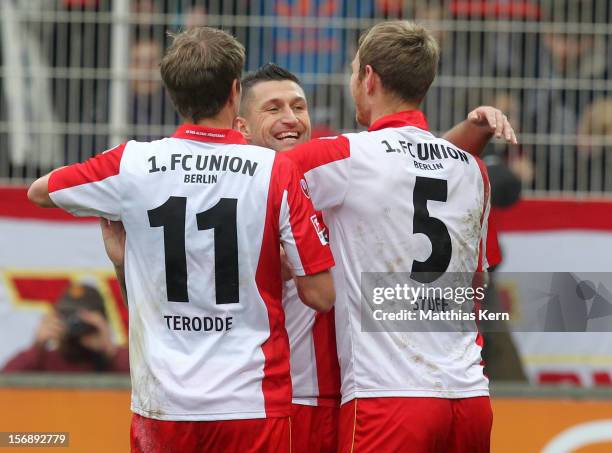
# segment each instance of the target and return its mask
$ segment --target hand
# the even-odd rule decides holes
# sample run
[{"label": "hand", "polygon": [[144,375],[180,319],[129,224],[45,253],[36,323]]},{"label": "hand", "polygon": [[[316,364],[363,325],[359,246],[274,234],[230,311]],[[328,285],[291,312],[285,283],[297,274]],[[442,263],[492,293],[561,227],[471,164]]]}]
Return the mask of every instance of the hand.
[{"label": "hand", "polygon": [[287,281],[293,278],[293,273],[294,275],[293,269],[288,259],[284,250],[281,245],[280,251],[281,269],[281,276],[283,281]]},{"label": "hand", "polygon": [[478,127],[488,128],[492,134],[494,134],[496,138],[504,138],[507,143],[512,144],[517,144],[518,142],[513,128],[506,116],[502,111],[494,107],[488,106],[480,106],[469,113],[467,119],[470,123]]},{"label": "hand", "polygon": [[121,221],[110,221],[101,217],[100,222],[103,239],[107,255],[115,267],[124,268],[125,248],[126,232]]},{"label": "hand", "polygon": [[87,310],[83,309],[78,312],[78,316],[82,321],[95,327],[97,331],[80,337],[80,344],[89,350],[104,354],[109,359],[115,355],[116,347],[111,339],[110,326],[102,314],[96,311]]},{"label": "hand", "polygon": [[36,333],[35,340],[35,344],[40,347],[45,345],[49,342],[53,342],[57,345],[65,332],[65,327],[63,322],[59,318],[56,312],[52,311],[43,317]]}]

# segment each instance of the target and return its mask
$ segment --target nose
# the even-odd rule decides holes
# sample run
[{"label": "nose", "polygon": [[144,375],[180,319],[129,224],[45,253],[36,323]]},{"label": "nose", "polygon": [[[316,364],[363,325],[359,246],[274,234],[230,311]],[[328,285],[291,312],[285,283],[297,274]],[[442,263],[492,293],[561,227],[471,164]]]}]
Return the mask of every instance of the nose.
[{"label": "nose", "polygon": [[298,124],[298,120],[294,112],[290,107],[287,107],[283,109],[283,115],[281,120],[283,124],[290,126],[294,126]]}]

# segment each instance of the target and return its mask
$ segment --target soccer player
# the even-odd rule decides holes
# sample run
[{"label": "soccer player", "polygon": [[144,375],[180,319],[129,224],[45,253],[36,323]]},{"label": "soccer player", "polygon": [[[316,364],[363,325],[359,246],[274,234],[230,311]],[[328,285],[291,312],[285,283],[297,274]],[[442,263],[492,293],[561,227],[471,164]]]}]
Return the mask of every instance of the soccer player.
[{"label": "soccer player", "polygon": [[[283,307],[286,313],[286,326],[289,337],[291,356],[291,372],[293,388],[293,404],[291,430],[292,446],[294,452],[324,453],[337,451],[337,430],[340,394],[340,379],[336,350],[333,308],[329,313],[319,313],[303,305],[299,300],[295,286],[291,279],[286,279],[283,288]],[[268,147],[280,152],[285,151],[300,143],[304,143],[310,139],[311,129],[307,100],[296,76],[283,68],[273,64],[268,64],[243,78],[240,115],[236,120],[236,125],[250,144]],[[454,142],[471,140],[471,151],[480,152],[495,132],[513,141],[513,130],[501,111],[492,107],[482,106],[469,113],[466,124],[458,124],[449,134]],[[116,266],[120,281],[123,273],[124,233],[119,223],[103,224],[104,240],[111,260]],[[319,216],[318,220],[322,233],[325,227],[322,220]],[[497,121],[500,125],[499,130],[492,126]]]},{"label": "soccer player", "polygon": [[[334,453],[337,447],[337,431],[340,397],[340,375],[336,349],[333,309],[326,313],[317,312],[301,303],[293,279],[287,278],[283,287],[283,306],[286,317],[286,326],[289,337],[291,356],[291,374],[293,390],[293,403],[291,427],[293,453]],[[242,98],[239,116],[236,120],[236,125],[250,144],[267,147],[279,152],[286,151],[297,144],[309,141],[311,134],[311,125],[307,107],[307,100],[296,76],[275,64],[267,64],[256,71],[244,77],[242,81]],[[322,240],[327,242],[325,227],[320,215],[315,221]]]},{"label": "soccer player", "polygon": [[[489,448],[492,413],[488,396],[488,382],[482,371],[480,339],[476,332],[362,332],[361,285],[364,272],[392,272],[425,273],[431,283],[448,272],[473,273],[486,266],[484,244],[489,203],[489,183],[484,165],[459,147],[470,149],[480,128],[478,121],[466,121],[446,135],[455,139],[460,128],[463,138],[452,143],[431,134],[419,106],[435,76],[439,55],[437,43],[426,29],[408,22],[396,21],[378,24],[362,36],[352,67],[351,86],[358,122],[368,128],[367,132],[311,141],[287,153],[304,171],[315,208],[322,210],[330,235],[330,242],[337,264],[333,271],[336,285],[336,331],[342,382],[342,401],[339,430],[339,452],[487,452]],[[505,118],[496,116],[494,127],[498,136],[505,130],[506,140],[516,142],[513,131],[504,128]]]},{"label": "soccer player", "polygon": [[309,200],[307,187],[294,165],[283,156],[263,148],[247,145],[242,135],[231,128],[240,104],[240,78],[244,62],[244,49],[233,37],[219,30],[201,27],[178,34],[160,64],[162,79],[184,122],[172,137],[148,143],[127,142],[84,162],[59,169],[33,182],[27,196],[42,207],[58,206],[76,215],[95,215],[123,223],[126,231],[125,270],[130,316],[130,363],[132,382],[132,450],[151,452],[249,451],[290,452],[291,394],[289,347],[281,302],[281,244],[294,271],[297,290],[302,301],[315,310],[328,311],[334,302],[333,282],[328,270],[334,261],[315,224],[316,215]]},{"label": "soccer player", "polygon": [[[293,281],[289,279],[285,283],[283,290],[283,304],[286,314],[286,323],[291,349],[291,370],[293,389],[293,408],[291,429],[293,450],[297,452],[325,453],[337,451],[337,428],[340,393],[339,369],[336,354],[335,335],[333,310],[327,313],[318,313],[300,303]],[[240,114],[236,121],[236,126],[243,134],[249,143],[274,149],[279,152],[287,151],[297,144],[304,143],[310,139],[311,129],[307,100],[296,76],[278,65],[269,63],[243,78]],[[489,140],[496,129],[490,127],[497,115],[500,119],[500,132],[510,140],[514,132],[500,110],[484,106],[476,109],[467,117],[470,125],[477,124],[481,127],[457,125],[452,134],[455,140],[471,140],[475,151],[481,151]],[[323,219],[318,218],[319,225],[324,229]]]}]

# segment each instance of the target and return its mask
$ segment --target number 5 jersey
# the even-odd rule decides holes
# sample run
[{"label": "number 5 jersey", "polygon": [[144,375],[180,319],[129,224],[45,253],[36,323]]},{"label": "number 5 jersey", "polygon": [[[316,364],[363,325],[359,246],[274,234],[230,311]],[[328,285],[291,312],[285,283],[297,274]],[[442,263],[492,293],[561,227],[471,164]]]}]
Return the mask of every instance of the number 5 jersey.
[{"label": "number 5 jersey", "polygon": [[50,197],[56,205],[78,216],[94,215],[123,222],[126,232],[125,276],[129,303],[129,343],[132,386],[132,410],[142,416],[163,420],[224,420],[289,416],[291,393],[289,349],[281,300],[282,288],[279,251],[281,242],[297,276],[315,274],[334,266],[327,242],[321,238],[306,184],[295,165],[282,155],[261,147],[246,145],[241,133],[231,130],[182,125],[172,137],[148,143],[130,142],[107,151],[83,163],[71,165],[53,172],[49,180]]},{"label": "number 5 jersey", "polygon": [[[393,272],[426,276],[430,283],[449,273],[463,276],[471,285],[472,274],[484,265],[486,228],[489,205],[489,184],[486,170],[479,160],[430,133],[424,116],[420,111],[412,110],[386,116],[373,123],[368,131],[315,140],[298,146],[285,154],[294,161],[305,175],[315,208],[323,211],[323,218],[329,229],[329,239],[336,263],[333,273],[336,290],[336,334],[342,381],[341,390],[343,404],[355,398],[386,397],[426,397],[459,398],[488,395],[488,380],[483,374],[481,362],[481,339],[473,322],[467,332],[417,330],[419,326],[378,322],[375,311],[379,308],[378,319],[395,301],[379,301],[377,306],[368,305],[362,294],[365,273],[381,273],[383,283]],[[406,311],[414,311],[415,306],[407,302]]]}]

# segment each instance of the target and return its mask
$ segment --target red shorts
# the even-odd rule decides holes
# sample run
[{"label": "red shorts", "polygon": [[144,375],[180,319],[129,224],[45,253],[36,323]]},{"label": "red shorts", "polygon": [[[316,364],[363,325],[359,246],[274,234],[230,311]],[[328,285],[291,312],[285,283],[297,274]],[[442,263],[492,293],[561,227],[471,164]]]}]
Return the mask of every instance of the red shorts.
[{"label": "red shorts", "polygon": [[488,453],[490,449],[490,438],[493,416],[489,397],[478,397],[459,399],[450,399],[418,397],[395,397],[391,398],[365,398],[355,399],[343,405],[340,411],[339,436],[339,453],[389,452],[432,453]]},{"label": "red shorts", "polygon": [[257,453],[261,452],[272,453],[290,453],[290,424],[289,417],[279,418],[214,421],[165,421],[146,418],[133,413],[131,427],[131,451],[139,453],[203,453],[208,452],[241,453],[246,452]]},{"label": "red shorts", "polygon": [[292,406],[291,435],[292,453],[335,453],[337,450],[337,438],[338,420],[340,409],[337,407],[313,406],[294,404]]}]

